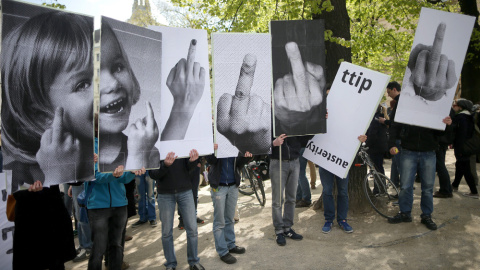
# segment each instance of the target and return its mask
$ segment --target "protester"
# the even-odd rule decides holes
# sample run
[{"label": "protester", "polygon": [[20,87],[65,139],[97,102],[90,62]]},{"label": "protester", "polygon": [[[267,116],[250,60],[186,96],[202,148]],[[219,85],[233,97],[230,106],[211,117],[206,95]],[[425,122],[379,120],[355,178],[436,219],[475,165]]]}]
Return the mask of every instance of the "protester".
[{"label": "protester", "polygon": [[148,171],[145,175],[139,176],[135,178],[138,196],[138,213],[140,217],[138,221],[131,225],[133,229],[148,222],[153,227],[157,226],[155,206],[155,196],[154,192],[155,182],[148,174]]}]

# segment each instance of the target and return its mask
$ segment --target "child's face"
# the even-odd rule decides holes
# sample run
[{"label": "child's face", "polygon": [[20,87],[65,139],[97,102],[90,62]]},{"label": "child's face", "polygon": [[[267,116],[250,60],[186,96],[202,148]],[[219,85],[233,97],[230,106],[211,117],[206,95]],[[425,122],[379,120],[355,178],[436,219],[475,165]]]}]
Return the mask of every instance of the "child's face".
[{"label": "child's face", "polygon": [[56,76],[50,87],[49,96],[51,102],[54,108],[61,107],[64,109],[63,127],[76,138],[83,139],[92,139],[93,129],[93,90],[92,86],[93,68],[86,67],[82,70],[75,70],[67,71],[64,69],[59,73]]},{"label": "child's face", "polygon": [[122,132],[127,127],[131,110],[133,103],[133,92],[135,88],[133,80],[129,68],[130,68],[115,37],[111,31],[104,31],[102,34],[102,48],[107,48],[101,52],[100,88],[100,115],[99,113],[100,123],[99,128],[101,133],[106,133],[113,134]]}]

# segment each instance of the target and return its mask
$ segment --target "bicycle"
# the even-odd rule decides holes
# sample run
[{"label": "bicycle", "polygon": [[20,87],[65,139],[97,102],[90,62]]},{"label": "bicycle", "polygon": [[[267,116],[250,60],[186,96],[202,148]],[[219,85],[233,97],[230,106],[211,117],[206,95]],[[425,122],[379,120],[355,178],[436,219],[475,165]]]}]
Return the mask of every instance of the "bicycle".
[{"label": "bicycle", "polygon": [[370,158],[367,152],[368,148],[363,143],[357,155],[363,160],[363,164],[354,164],[357,165],[366,165],[368,169],[368,172],[364,179],[364,191],[368,200],[376,212],[385,218],[392,217],[398,213],[398,195],[399,193],[397,188],[389,178],[377,171],[373,162]]},{"label": "bicycle", "polygon": [[[241,184],[239,188],[239,192],[245,195],[251,195],[254,193],[261,206],[264,206],[266,202],[265,192],[264,187],[262,175],[266,173],[261,172],[260,166],[262,165],[262,161],[258,162],[257,161],[253,161],[245,165],[241,172]],[[245,184],[247,178],[250,184]]]}]

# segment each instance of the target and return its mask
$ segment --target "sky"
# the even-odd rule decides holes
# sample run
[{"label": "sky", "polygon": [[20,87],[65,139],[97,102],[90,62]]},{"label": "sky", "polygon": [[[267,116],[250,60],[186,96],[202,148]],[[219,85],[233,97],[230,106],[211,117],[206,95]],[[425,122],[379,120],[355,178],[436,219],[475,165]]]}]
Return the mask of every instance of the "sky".
[{"label": "sky", "polygon": [[[86,15],[95,16],[95,29],[100,28],[100,17],[101,15],[109,17],[118,20],[125,21],[130,17],[132,12],[133,0],[58,0],[59,3],[66,6],[66,10]],[[157,19],[161,23],[166,24],[166,22],[158,12],[155,6],[155,0],[150,0],[150,4],[152,8],[152,13]],[[44,2],[50,3],[52,1],[46,0],[23,0],[26,2],[32,3],[40,5]]]}]

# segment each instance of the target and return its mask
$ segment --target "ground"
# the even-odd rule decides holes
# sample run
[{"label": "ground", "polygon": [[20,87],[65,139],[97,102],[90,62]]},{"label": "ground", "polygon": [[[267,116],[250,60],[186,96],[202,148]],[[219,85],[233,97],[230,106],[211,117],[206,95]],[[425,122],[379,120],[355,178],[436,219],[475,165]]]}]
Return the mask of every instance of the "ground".
[{"label": "ground", "polygon": [[[463,179],[457,192],[449,199],[434,199],[434,207],[433,220],[438,224],[438,231],[429,231],[420,221],[420,185],[415,183],[413,218],[413,223],[388,224],[387,220],[373,211],[349,217],[349,224],[355,229],[352,234],[345,233],[335,224],[330,234],[322,234],[321,229],[324,222],[323,211],[316,211],[311,208],[296,208],[294,229],[305,237],[302,241],[287,240],[287,245],[282,247],[276,245],[271,216],[271,194],[270,181],[265,181],[267,200],[265,207],[261,207],[254,196],[239,195],[240,222],[235,225],[237,244],[246,248],[246,254],[234,256],[238,259],[237,264],[227,265],[220,260],[215,250],[212,229],[213,210],[209,187],[201,187],[199,193],[198,215],[207,221],[198,227],[198,252],[201,264],[207,269],[391,269],[480,269],[480,200],[465,197],[460,194],[470,191]],[[138,216],[128,219],[127,234],[133,235],[133,239],[125,244],[125,259],[130,265],[130,269],[165,269],[161,238],[161,225],[154,228],[147,224],[133,229],[131,225],[138,220]],[[184,230],[179,230],[174,227],[174,238],[178,265],[177,269],[188,269],[186,250],[186,234]],[[454,175],[454,161],[453,150],[448,150],[446,163],[452,180]],[[77,263],[68,262],[65,269],[87,269],[87,261]],[[312,199],[317,200],[320,196],[322,188],[317,172],[317,188],[312,191]],[[385,161],[386,174],[389,175],[390,161]],[[437,179],[435,190],[439,190]]]}]

